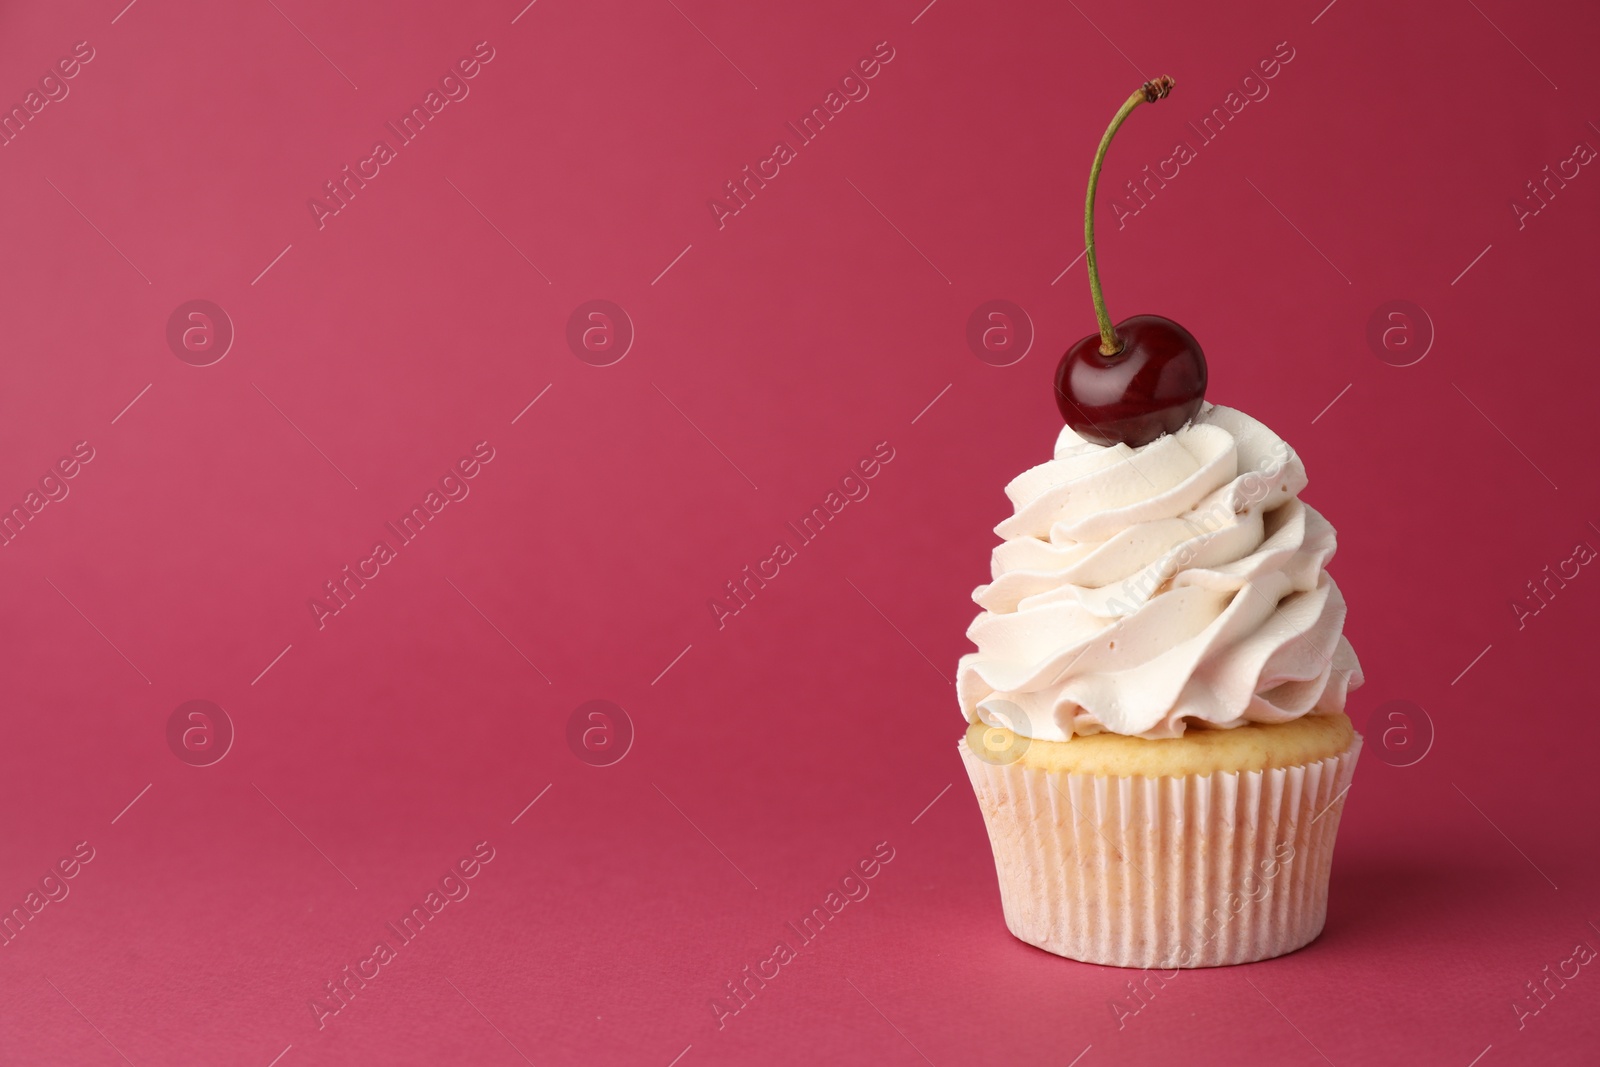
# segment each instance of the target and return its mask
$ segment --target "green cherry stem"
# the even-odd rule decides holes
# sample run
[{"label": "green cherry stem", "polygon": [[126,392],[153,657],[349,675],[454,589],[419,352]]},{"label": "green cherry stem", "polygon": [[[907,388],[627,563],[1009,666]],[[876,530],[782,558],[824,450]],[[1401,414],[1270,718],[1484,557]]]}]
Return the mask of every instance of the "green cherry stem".
[{"label": "green cherry stem", "polygon": [[1123,344],[1116,333],[1106,308],[1100,282],[1094,238],[1094,214],[1097,186],[1103,162],[1114,135],[1133,110],[1142,103],[1158,101],[1169,94],[1174,84],[1173,78],[1162,76],[1146,83],[1131,95],[1116,113],[1101,140],[1093,161],[1087,189],[1084,225],[1087,269],[1091,292],[1101,338],[1100,353],[1108,357],[1122,352]]}]

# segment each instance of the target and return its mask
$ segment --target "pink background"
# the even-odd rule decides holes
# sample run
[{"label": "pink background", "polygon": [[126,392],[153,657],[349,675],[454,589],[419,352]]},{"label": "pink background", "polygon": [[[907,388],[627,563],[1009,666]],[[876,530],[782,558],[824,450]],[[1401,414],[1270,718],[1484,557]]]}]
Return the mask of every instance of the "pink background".
[{"label": "pink background", "polygon": [[[1587,967],[1520,1029],[1512,1001],[1581,942],[1600,947],[1592,685],[1600,580],[1584,570],[1520,629],[1510,601],[1581,542],[1600,546],[1592,448],[1600,175],[1586,165],[1520,228],[1509,202],[1600,131],[1592,79],[1597,20],[1587,5],[1477,2],[984,5],[964,0],[756,5],[693,1],[422,4],[76,0],[8,5],[0,19],[0,99],[9,109],[81,40],[95,55],[0,153],[6,356],[0,368],[0,503],[17,505],[80,440],[95,456],[0,554],[6,709],[0,760],[0,906],[15,908],[80,840],[95,856],[0,954],[0,1063],[329,1064],[1142,1063],[1171,1053],[1197,1062],[1531,1064],[1595,1062],[1600,978]],[[1005,932],[984,828],[954,750],[961,723],[950,684],[1011,476],[1046,457],[1059,423],[1048,387],[1057,354],[1092,327],[1077,230],[1088,157],[1116,103],[1157,72],[1178,78],[1173,97],[1129,121],[1105,169],[1102,263],[1113,316],[1159,311],[1190,327],[1210,354],[1212,400],[1246,409],[1289,438],[1308,463],[1311,501],[1344,535],[1335,566],[1368,682],[1351,703],[1358,725],[1390,699],[1423,707],[1436,738],[1420,763],[1390,766],[1374,731],[1346,809],[1326,933],[1281,961],[1178,977],[1119,1029],[1111,1004],[1130,976],[1031,950]],[[469,489],[319,631],[308,603],[481,440],[495,451]],[[321,1029],[309,1002],[481,840],[496,850],[469,888]],[[707,604],[883,440],[895,451],[869,488],[720,630]],[[827,931],[720,1030],[710,1003],[881,841],[895,856]],[[320,230],[306,204],[482,40],[494,50],[468,87]],[[721,230],[706,203],[885,40],[894,59]],[[1158,159],[1283,41],[1294,59],[1120,231],[1110,195]],[[1388,366],[1365,339],[1373,309],[1396,298],[1425,307],[1437,336],[1421,363]],[[637,337],[621,362],[597,368],[568,349],[567,318],[592,298],[625,308]],[[624,707],[636,737],[621,763],[585,766],[566,741],[572,710],[595,698]],[[1026,308],[1035,336],[1025,359],[995,368],[968,349],[967,318],[991,298]],[[193,298],[220,304],[237,334],[224,359],[197,368],[168,349],[167,318]],[[166,741],[172,711],[193,698],[220,704],[237,734],[220,763],[186,766]]]}]

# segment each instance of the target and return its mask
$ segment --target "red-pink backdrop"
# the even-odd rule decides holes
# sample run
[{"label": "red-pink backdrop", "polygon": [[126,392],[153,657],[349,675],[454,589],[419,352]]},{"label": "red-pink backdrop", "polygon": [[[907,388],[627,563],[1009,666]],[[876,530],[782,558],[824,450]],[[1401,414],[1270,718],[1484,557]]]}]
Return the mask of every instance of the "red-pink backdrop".
[{"label": "red-pink backdrop", "polygon": [[[1599,24],[1589,6],[1482,0],[983,5],[963,0],[748,6],[711,0],[426,4],[74,0],[8,5],[0,17],[3,363],[0,367],[0,620],[6,701],[0,763],[1,1061],[31,1064],[352,1064],[1120,1063],[1549,1064],[1593,1062],[1600,1033],[1600,896],[1590,664],[1600,610],[1593,426],[1600,114],[1589,73]],[[1250,967],[1184,974],[1134,1001],[1126,973],[1052,958],[1005,932],[984,829],[954,751],[961,723],[950,683],[1012,475],[1046,458],[1059,424],[1048,385],[1057,354],[1093,327],[1080,252],[1081,182],[1109,113],[1149,74],[1179,87],[1128,123],[1104,171],[1101,259],[1113,315],[1159,311],[1188,325],[1210,354],[1212,399],[1257,415],[1298,447],[1343,547],[1334,565],[1368,681],[1350,706],[1369,743],[1345,812],[1326,933],[1302,953]],[[762,987],[745,976],[864,859],[875,872],[822,934]],[[874,470],[812,544],[787,530],[869,458]],[[709,605],[783,540],[795,555],[720,614]],[[391,929],[416,905],[428,921],[410,941]]]}]

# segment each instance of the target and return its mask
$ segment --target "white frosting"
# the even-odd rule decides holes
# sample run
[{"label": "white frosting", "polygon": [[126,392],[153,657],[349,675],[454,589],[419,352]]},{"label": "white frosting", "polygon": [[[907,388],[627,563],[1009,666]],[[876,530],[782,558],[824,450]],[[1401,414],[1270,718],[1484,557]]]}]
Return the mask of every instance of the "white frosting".
[{"label": "white frosting", "polygon": [[1004,541],[992,554],[992,581],[972,594],[983,610],[967,631],[979,651],[961,657],[956,682],[967,721],[1004,726],[1035,739],[1056,740],[1106,731],[1150,738],[1181,736],[1189,719],[1219,727],[1288,721],[1313,711],[1342,711],[1347,691],[1363,681],[1358,661],[1343,633],[1345,601],[1324,568],[1336,550],[1335,530],[1297,496],[1307,483],[1303,465],[1290,447],[1262,424],[1234,409],[1207,405],[1183,429],[1138,448],[1094,445],[1063,428],[1052,460],[1019,475],[1005,488],[1016,512],[995,528]]}]

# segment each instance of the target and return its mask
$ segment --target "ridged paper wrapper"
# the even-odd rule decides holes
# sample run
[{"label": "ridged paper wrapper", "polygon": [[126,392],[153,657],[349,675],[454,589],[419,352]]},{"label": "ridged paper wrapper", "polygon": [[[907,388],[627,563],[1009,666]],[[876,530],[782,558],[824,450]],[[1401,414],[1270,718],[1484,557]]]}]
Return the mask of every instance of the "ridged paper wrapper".
[{"label": "ridged paper wrapper", "polygon": [[963,738],[959,746],[991,839],[1007,927],[1021,940],[1061,956],[1102,965],[1164,969],[1229,965],[1263,960],[1299,949],[1317,937],[1324,926],[1331,861],[1339,820],[1362,743],[1358,734],[1348,749],[1333,757],[1286,768],[1175,777],[1107,777],[1044,771],[1018,762],[991,762],[974,753]]}]

